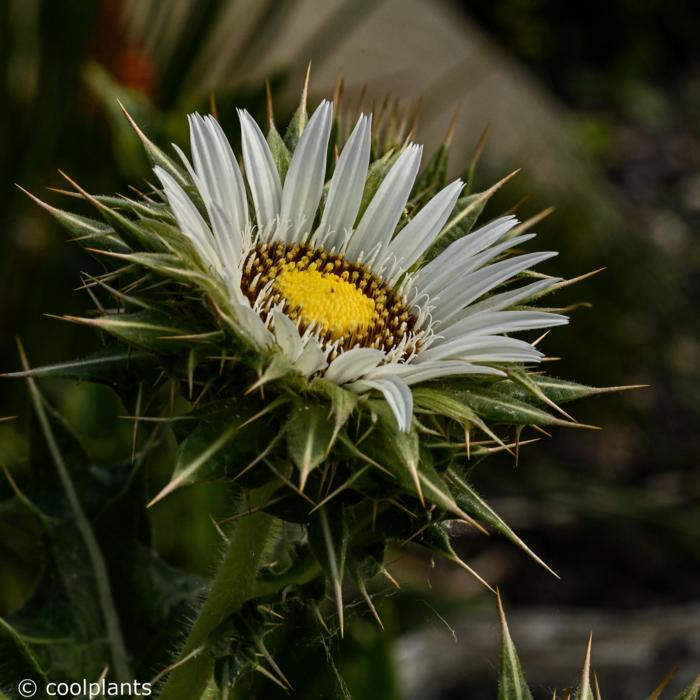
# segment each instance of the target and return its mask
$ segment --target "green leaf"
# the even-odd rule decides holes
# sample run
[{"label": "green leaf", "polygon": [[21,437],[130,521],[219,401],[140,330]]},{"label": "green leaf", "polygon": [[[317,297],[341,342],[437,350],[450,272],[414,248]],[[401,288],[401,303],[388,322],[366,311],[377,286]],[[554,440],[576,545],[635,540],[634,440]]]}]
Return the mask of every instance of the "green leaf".
[{"label": "green leaf", "polygon": [[[623,391],[642,387],[638,386],[592,387],[565,380],[555,378],[544,375],[529,375],[532,381],[548,399],[558,404],[568,402],[602,394]],[[527,400],[529,392],[523,386],[518,386],[516,382],[506,381],[499,383],[501,391],[519,399]]]},{"label": "green leaf", "polygon": [[328,406],[299,402],[295,405],[286,427],[287,447],[290,455],[300,474],[299,487],[303,491],[310,472],[318,466],[325,458],[333,444],[336,435],[334,423],[328,416]]},{"label": "green leaf", "polygon": [[307,527],[309,542],[311,549],[330,581],[332,586],[336,603],[341,637],[344,632],[344,613],[342,593],[342,588],[348,539],[348,533],[343,508],[337,507],[328,508],[324,507],[314,513]]},{"label": "green leaf", "polygon": [[133,313],[121,314],[108,314],[95,319],[70,317],[66,317],[76,322],[96,327],[106,332],[140,348],[172,354],[181,349],[185,350],[188,346],[179,344],[173,337],[178,336],[189,336],[197,334],[197,329],[183,325],[178,325],[179,321],[172,316],[159,312],[147,310]]},{"label": "green leaf", "polygon": [[50,213],[67,232],[75,239],[80,241],[82,245],[100,250],[119,252],[127,252],[131,249],[117,236],[113,228],[102,222],[56,208],[52,206],[20,187],[33,201]]},{"label": "green leaf", "polygon": [[284,182],[289,166],[291,158],[291,153],[275,126],[271,125],[267,135],[267,141],[274,161],[280,176],[280,181]]},{"label": "green leaf", "polygon": [[466,571],[480,583],[493,593],[496,592],[478,573],[458,557],[452,546],[449,536],[442,524],[438,523],[432,523],[423,529],[417,541],[423,546],[439,554],[452,562],[457,564]]},{"label": "green leaf", "polygon": [[52,378],[71,379],[96,382],[111,385],[122,381],[155,367],[156,360],[153,355],[137,350],[130,350],[125,346],[114,344],[91,355],[81,359],[33,368],[24,371],[5,374],[0,377],[11,378]]},{"label": "green leaf", "polygon": [[527,686],[514,644],[511,638],[502,604],[500,594],[497,595],[498,605],[502,634],[501,661],[499,676],[499,685],[498,700],[533,700],[531,692]]},{"label": "green leaf", "polygon": [[0,617],[0,675],[4,683],[14,686],[23,679],[29,678],[37,682],[41,681],[46,682],[47,678],[35,654],[21,633],[6,621]]},{"label": "green leaf", "polygon": [[170,482],[149,502],[150,507],[181,486],[224,475],[234,476],[239,473],[258,456],[261,450],[257,442],[258,431],[262,431],[264,425],[258,423],[263,417],[273,412],[288,399],[280,398],[263,405],[250,397],[242,401],[236,398],[213,402],[207,405],[205,410],[193,414],[199,419],[199,423],[179,447],[175,466]]},{"label": "green leaf", "polygon": [[436,190],[442,188],[446,184],[449,149],[447,145],[443,143],[434,153],[430,161],[420,174],[414,187],[415,196],[419,197],[421,201],[427,197]]},{"label": "green leaf", "polygon": [[[27,378],[36,417],[44,440],[32,440],[32,461],[38,470],[50,475],[49,466],[53,466],[54,478],[61,486],[48,495],[47,502],[54,501],[54,511],[64,518],[60,527],[51,527],[51,543],[55,566],[60,570],[65,592],[75,607],[79,606],[84,633],[89,641],[102,640],[108,646],[113,670],[117,679],[122,680],[130,676],[128,662],[105,559],[82,500],[90,490],[77,486],[86,482],[93,475],[85,468],[86,458],[77,440],[57,414],[49,410],[33,379]],[[96,644],[93,653],[100,655],[100,647]],[[49,483],[41,483],[41,488],[48,489]],[[22,355],[24,365],[27,370],[26,358]],[[83,573],[76,573],[81,568]]]},{"label": "green leaf", "polygon": [[508,392],[498,391],[503,382],[498,382],[490,388],[461,387],[456,383],[437,387],[444,395],[462,403],[484,420],[495,423],[518,425],[548,425],[573,426],[578,425],[553,416],[540,408],[513,396]]},{"label": "green leaf", "polygon": [[377,435],[367,447],[368,454],[387,467],[390,471],[396,475],[399,481],[408,491],[416,494],[424,506],[425,500],[419,475],[420,447],[419,435],[413,426],[408,432],[401,431],[398,427],[394,416],[387,403],[374,401],[370,404],[378,418],[378,424]]},{"label": "green leaf", "polygon": [[345,424],[357,407],[360,398],[355,394],[334,383],[321,378],[316,378],[312,384],[311,389],[320,393],[328,398],[331,403],[331,409],[335,419],[335,424],[334,431],[336,436]]}]

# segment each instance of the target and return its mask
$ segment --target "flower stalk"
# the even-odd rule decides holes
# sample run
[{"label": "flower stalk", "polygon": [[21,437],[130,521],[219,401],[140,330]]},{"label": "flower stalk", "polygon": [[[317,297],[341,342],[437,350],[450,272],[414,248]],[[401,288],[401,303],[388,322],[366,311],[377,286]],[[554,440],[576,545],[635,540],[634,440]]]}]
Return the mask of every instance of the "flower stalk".
[{"label": "flower stalk", "polygon": [[[206,600],[199,613],[180,655],[183,660],[196,649],[205,644],[212,631],[229,616],[239,611],[245,602],[255,596],[256,574],[268,541],[274,518],[259,510],[240,518],[228,544],[225,554]],[[206,653],[201,653],[172,671],[159,697],[163,700],[195,700],[201,697],[213,673],[214,658]],[[277,484],[267,485],[251,492],[247,503],[243,507],[252,510],[266,503]]]}]

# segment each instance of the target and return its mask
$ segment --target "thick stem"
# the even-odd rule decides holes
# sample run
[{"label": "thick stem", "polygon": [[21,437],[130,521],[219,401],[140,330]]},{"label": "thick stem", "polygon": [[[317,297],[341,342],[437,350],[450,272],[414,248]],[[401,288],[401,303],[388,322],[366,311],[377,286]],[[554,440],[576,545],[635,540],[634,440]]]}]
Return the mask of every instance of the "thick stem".
[{"label": "thick stem", "polygon": [[[268,539],[274,518],[260,511],[241,517],[231,538],[219,570],[212,584],[208,598],[202,607],[181,653],[181,659],[202,646],[214,628],[230,615],[240,610],[244,603],[255,595],[255,582],[257,570]],[[200,700],[213,671],[214,660],[205,651],[173,670],[160,695],[160,700]],[[264,504],[278,484],[272,484],[251,492],[249,503],[251,509]]]}]

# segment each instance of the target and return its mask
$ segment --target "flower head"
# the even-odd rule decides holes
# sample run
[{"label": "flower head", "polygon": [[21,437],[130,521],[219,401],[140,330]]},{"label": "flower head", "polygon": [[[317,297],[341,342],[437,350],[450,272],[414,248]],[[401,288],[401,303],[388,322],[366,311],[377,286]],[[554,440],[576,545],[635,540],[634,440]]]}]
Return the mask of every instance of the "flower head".
[{"label": "flower head", "polygon": [[530,342],[509,336],[514,332],[545,328],[568,322],[564,315],[515,307],[556,283],[551,277],[504,291],[493,291],[557,253],[545,252],[503,256],[535,235],[520,232],[516,216],[504,216],[434,252],[456,225],[448,223],[465,185],[459,178],[433,194],[409,217],[407,208],[421,167],[422,146],[409,143],[384,155],[380,169],[370,165],[372,146],[372,115],[361,115],[334,164],[327,157],[333,122],[333,104],[324,100],[309,119],[291,156],[286,173],[280,171],[268,142],[249,113],[239,110],[244,176],[222,128],[213,116],[190,115],[191,160],[177,149],[193,185],[189,193],[163,165],[154,167],[179,230],[192,243],[201,267],[225,289],[226,313],[232,324],[259,352],[281,354],[295,371],[307,378],[322,377],[360,395],[377,389],[384,396],[402,430],[409,430],[413,409],[411,385],[455,375],[505,376],[504,366],[538,363],[543,356]]}]

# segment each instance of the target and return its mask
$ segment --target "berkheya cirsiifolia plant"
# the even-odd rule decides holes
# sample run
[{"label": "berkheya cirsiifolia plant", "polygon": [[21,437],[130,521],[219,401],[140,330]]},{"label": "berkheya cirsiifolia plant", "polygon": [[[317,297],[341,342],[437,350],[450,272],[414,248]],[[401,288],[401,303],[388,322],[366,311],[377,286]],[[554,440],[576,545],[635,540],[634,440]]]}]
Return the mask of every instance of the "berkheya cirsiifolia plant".
[{"label": "berkheya cirsiifolia plant", "polygon": [[[532,270],[555,253],[517,253],[541,215],[521,223],[511,214],[472,230],[487,201],[508,177],[484,192],[471,192],[476,156],[460,180],[447,183],[448,138],[421,170],[422,149],[413,143],[411,115],[385,109],[370,115],[341,114],[339,92],[307,116],[307,89],[283,137],[270,116],[266,137],[248,114],[239,110],[243,148],[239,162],[216,118],[190,115],[191,157],[171,158],[132,124],[152,162],[158,185],[139,197],[90,195],[68,177],[76,195],[96,207],[98,221],[37,201],[108,268],[105,274],[85,283],[98,303],[97,314],[70,320],[99,329],[108,340],[97,355],[49,367],[15,373],[29,380],[36,416],[67,503],[68,515],[92,566],[88,584],[95,588],[110,675],[119,680],[132,678],[134,655],[124,642],[108,572],[74,464],[67,464],[61,448],[80,451],[65,424],[37,390],[36,378],[66,377],[108,384],[135,418],[169,432],[179,444],[171,480],[147,504],[154,504],[184,485],[220,478],[231,480],[240,490],[239,517],[226,536],[226,552],[175,660],[158,675],[161,698],[187,700],[200,697],[213,678],[224,696],[249,671],[258,671],[285,688],[290,684],[263,639],[292,605],[313,610],[320,624],[344,634],[344,581],[350,578],[380,625],[367,582],[383,573],[386,545],[410,540],[457,563],[490,588],[452,549],[446,523],[459,519],[480,532],[497,531],[550,571],[470,484],[469,471],[497,450],[517,451],[525,426],[582,427],[559,405],[606,391],[547,376],[537,367],[543,358],[532,333],[568,322],[559,310],[534,306],[537,300],[572,282]],[[37,673],[50,674],[24,637],[14,630]],[[122,487],[127,489],[152,444],[147,441]],[[176,413],[164,395],[185,397],[190,410]],[[531,340],[512,336],[530,331]],[[335,605],[323,605],[326,592]]]}]

